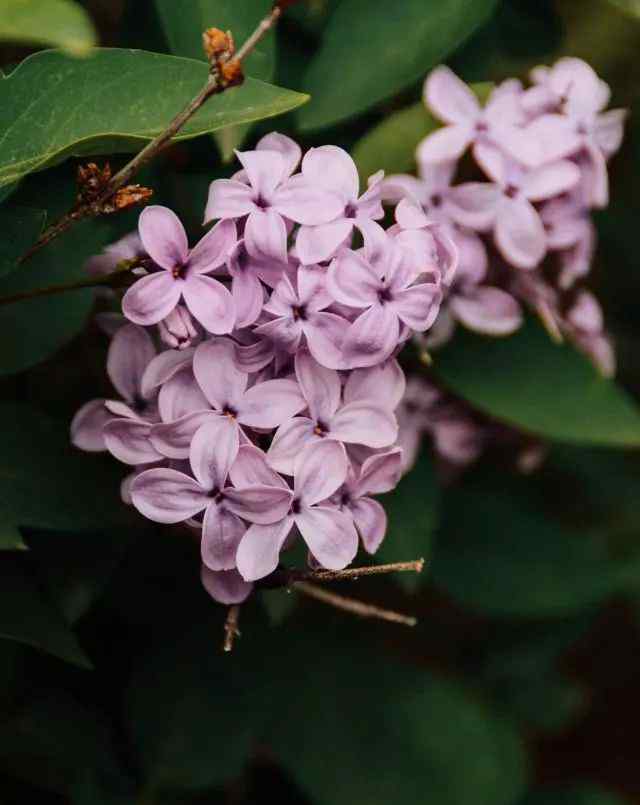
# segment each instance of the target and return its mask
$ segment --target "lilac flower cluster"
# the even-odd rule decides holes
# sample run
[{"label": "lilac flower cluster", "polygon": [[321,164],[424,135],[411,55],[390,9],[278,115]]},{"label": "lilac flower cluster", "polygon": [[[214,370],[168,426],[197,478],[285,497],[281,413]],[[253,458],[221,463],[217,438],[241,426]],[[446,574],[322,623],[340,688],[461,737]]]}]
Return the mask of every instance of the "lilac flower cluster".
[{"label": "lilac flower cluster", "polygon": [[[580,285],[590,268],[596,237],[589,210],[608,205],[607,161],[622,144],[625,110],[605,110],[611,93],[587,63],[575,58],[563,58],[550,68],[540,67],[531,72],[532,87],[526,88],[517,79],[506,80],[492,90],[485,105],[446,67],[438,67],[426,79],[423,98],[428,109],[445,124],[422,141],[416,153],[420,178],[407,175],[388,176],[382,183],[383,200],[398,202],[395,213],[398,229],[411,234],[438,221],[457,246],[459,257],[457,276],[446,286],[442,315],[424,343],[430,349],[449,340],[457,323],[478,332],[500,336],[514,332],[522,322],[521,302],[534,309],[554,336],[570,338],[607,376],[615,372],[615,355],[604,329],[601,309],[595,297]],[[487,180],[453,184],[460,160],[470,148],[474,160]]]},{"label": "lilac flower cluster", "polygon": [[382,229],[382,173],[371,177],[362,195],[355,165],[347,153],[333,145],[312,149],[304,157],[292,139],[275,133],[262,138],[255,150],[237,153],[243,168],[230,179],[215,180],[210,187],[204,223],[216,222],[192,249],[180,220],[167,207],[149,206],[140,214],[139,229],[92,260],[88,270],[104,273],[126,259],[137,277],[122,299],[123,316],[102,319],[112,336],[106,370],[120,399],[92,400],[81,408],[72,422],[72,443],[85,450],[107,450],[133,470],[123,485],[122,496],[148,518],[159,523],[184,523],[200,535],[204,585],[214,598],[227,604],[244,600],[256,582],[277,570],[281,555],[299,535],[306,542],[311,565],[340,570],[354,560],[360,539],[367,552],[375,553],[386,533],[384,508],[370,496],[393,490],[400,476],[402,459],[395,412],[405,392],[405,378],[394,356],[405,341],[428,330],[435,321],[445,289],[455,275],[458,252],[438,222],[410,229]]}]

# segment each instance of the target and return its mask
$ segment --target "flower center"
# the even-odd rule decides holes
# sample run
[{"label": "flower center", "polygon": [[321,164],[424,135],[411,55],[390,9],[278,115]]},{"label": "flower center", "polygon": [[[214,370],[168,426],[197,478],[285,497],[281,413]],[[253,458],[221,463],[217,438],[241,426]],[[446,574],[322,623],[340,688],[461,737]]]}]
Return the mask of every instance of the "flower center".
[{"label": "flower center", "polygon": [[224,492],[217,487],[213,487],[207,494],[208,497],[212,499],[216,504],[220,504],[224,498]]},{"label": "flower center", "polygon": [[317,420],[315,427],[313,432],[320,437],[325,437],[329,430],[328,425],[321,420]]},{"label": "flower center", "polygon": [[185,279],[187,266],[185,264],[175,265],[171,272],[174,279]]},{"label": "flower center", "polygon": [[256,206],[263,210],[267,209],[271,206],[269,202],[259,193],[254,202]]},{"label": "flower center", "polygon": [[351,219],[355,218],[357,214],[357,209],[356,205],[352,203],[348,203],[345,208],[344,213],[344,217]]},{"label": "flower center", "polygon": [[442,197],[440,194],[436,193],[430,197],[430,206],[437,208],[441,206],[442,202]]},{"label": "flower center", "polygon": [[478,121],[475,126],[475,130],[477,134],[483,134],[487,133],[489,129],[488,124],[484,121]]},{"label": "flower center", "polygon": [[226,416],[231,420],[235,421],[237,417],[237,410],[227,404],[222,410],[222,414]]},{"label": "flower center", "polygon": [[147,409],[148,405],[148,401],[143,398],[140,394],[136,394],[133,399],[132,404],[132,408],[138,413],[143,413]]},{"label": "flower center", "polygon": [[383,288],[378,291],[378,301],[382,304],[392,301],[392,297],[391,292],[389,288]]},{"label": "flower center", "polygon": [[292,306],[293,317],[295,321],[301,320],[305,321],[307,317],[306,308],[304,305]]},{"label": "flower center", "polygon": [[512,184],[508,184],[505,189],[505,195],[510,198],[515,198],[519,191],[519,189],[516,185]]},{"label": "flower center", "polygon": [[296,498],[292,501],[291,508],[291,513],[295,515],[299,514],[301,510],[301,504],[300,500]]}]

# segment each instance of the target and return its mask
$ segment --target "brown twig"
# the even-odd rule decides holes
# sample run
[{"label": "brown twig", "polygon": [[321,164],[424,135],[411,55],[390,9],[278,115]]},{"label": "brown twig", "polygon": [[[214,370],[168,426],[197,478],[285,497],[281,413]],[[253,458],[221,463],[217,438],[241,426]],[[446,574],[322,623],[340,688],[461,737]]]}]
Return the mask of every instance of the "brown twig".
[{"label": "brown twig", "polygon": [[292,585],[292,589],[303,594],[334,607],[362,617],[382,620],[412,627],[417,624],[417,619],[391,610],[387,610],[352,598],[343,596],[305,581],[297,581]]},{"label": "brown twig", "polygon": [[362,576],[377,575],[398,572],[412,572],[421,573],[425,562],[424,558],[412,561],[352,568],[336,571],[326,570],[293,572],[295,580],[302,581],[312,580],[320,582],[338,580],[345,580],[349,579],[356,580]]},{"label": "brown twig", "polygon": [[224,627],[225,639],[224,637],[223,650],[230,653],[233,649],[235,638],[240,636],[238,625],[240,610],[240,605],[233,605],[229,607]]},{"label": "brown twig", "polygon": [[103,191],[92,201],[78,204],[75,208],[45,230],[33,246],[21,257],[20,262],[24,261],[67,230],[75,223],[85,218],[101,214],[104,206],[120,188],[127,184],[140,168],[149,162],[169,144],[171,140],[204,104],[211,97],[241,83],[243,79],[240,63],[255,47],[281,16],[283,4],[280,0],[276,0],[271,10],[235,54],[229,57],[212,59],[210,71],[206,83],[184,109],[175,116],[162,133],[151,141],[108,181]]}]

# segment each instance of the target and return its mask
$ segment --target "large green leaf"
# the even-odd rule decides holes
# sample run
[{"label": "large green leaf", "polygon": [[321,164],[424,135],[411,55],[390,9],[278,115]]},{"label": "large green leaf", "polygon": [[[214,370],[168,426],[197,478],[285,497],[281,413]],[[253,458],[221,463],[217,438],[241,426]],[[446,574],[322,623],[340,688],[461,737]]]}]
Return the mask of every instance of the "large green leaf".
[{"label": "large green leaf", "polygon": [[625,391],[612,381],[599,376],[588,360],[579,354],[571,345],[556,345],[536,322],[529,321],[521,330],[507,338],[494,339],[461,333],[436,357],[435,372],[450,389],[487,414],[529,432],[560,441],[584,444],[621,447],[640,445],[640,411]]},{"label": "large green leaf", "polygon": [[108,456],[84,454],[69,444],[68,424],[51,420],[41,412],[25,404],[21,405],[2,403],[0,407],[0,441],[3,445],[0,460],[0,519],[5,523],[36,527],[79,530],[101,527],[109,523],[127,523],[132,515],[118,500],[120,470]]},{"label": "large green leaf", "polygon": [[59,47],[74,55],[86,55],[95,44],[95,32],[89,16],[85,10],[73,0],[0,0],[0,41]]},{"label": "large green leaf", "polygon": [[[201,33],[212,26],[225,31],[230,30],[235,40],[236,48],[240,46],[256,27],[269,10],[272,4],[271,0],[191,0],[186,4],[177,3],[173,0],[154,0],[172,52],[176,55],[197,59],[204,58]],[[272,79],[275,65],[275,35],[267,34],[243,63],[245,74],[267,81]]]},{"label": "large green leaf", "polygon": [[2,238],[0,242],[0,278],[9,273],[16,267],[18,259],[38,237],[44,224],[46,213],[42,210],[32,209],[23,207],[5,206],[0,211],[0,227],[2,231]]},{"label": "large green leaf", "polygon": [[640,0],[610,0],[608,1],[626,13],[632,16],[640,19]]},{"label": "large green leaf", "polygon": [[44,597],[33,579],[17,558],[4,555],[0,559],[0,638],[12,640],[32,646],[83,668],[92,668],[91,663],[79,645],[74,635],[52,603]]},{"label": "large green leaf", "polygon": [[[389,562],[428,558],[431,550],[431,541],[433,533],[438,524],[440,496],[438,485],[430,456],[424,451],[416,464],[401,480],[395,490],[379,499],[388,514],[388,524],[387,535],[377,555],[377,559]],[[423,576],[413,573],[401,573],[396,575],[396,580],[406,589],[413,592],[420,584]],[[428,568],[421,574],[427,575]]]},{"label": "large green leaf", "polygon": [[[32,55],[0,82],[0,187],[28,173],[62,161],[66,156],[135,151],[163,130],[172,117],[183,108],[205,83],[208,67],[204,62],[135,50],[100,49],[89,59],[82,61],[70,59],[55,50]],[[185,139],[232,125],[268,118],[293,109],[306,101],[308,97],[249,78],[243,86],[210,99],[178,134],[176,139]]]},{"label": "large green leaf", "polygon": [[354,116],[416,81],[469,37],[472,32],[488,18],[496,4],[496,0],[406,0],[397,8],[390,7],[384,11],[372,8],[370,0],[342,0],[329,20],[320,49],[311,62],[303,80],[303,88],[313,96],[313,102],[299,114],[300,127],[305,130],[320,128]]},{"label": "large green leaf", "polygon": [[432,565],[432,575],[436,584],[445,588],[459,603],[494,616],[534,617],[563,617],[577,613],[599,602],[619,588],[626,565],[610,558],[601,533],[586,533],[568,528],[544,512],[542,502],[528,499],[528,479],[508,483],[508,479],[494,476],[451,491],[444,501],[444,519]]},{"label": "large green leaf", "polygon": [[[413,172],[415,168],[415,151],[420,142],[440,125],[421,101],[387,116],[356,143],[352,155],[363,180],[382,168],[386,174],[407,173]],[[493,85],[489,83],[477,83],[470,86],[481,101],[485,100]]]}]

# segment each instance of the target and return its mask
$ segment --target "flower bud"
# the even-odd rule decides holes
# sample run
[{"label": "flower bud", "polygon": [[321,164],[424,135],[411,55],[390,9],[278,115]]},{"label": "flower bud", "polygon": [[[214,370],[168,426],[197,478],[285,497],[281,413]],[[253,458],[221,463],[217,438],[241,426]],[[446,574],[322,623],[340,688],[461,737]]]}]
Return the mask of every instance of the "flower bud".
[{"label": "flower bud", "polygon": [[198,331],[195,326],[191,315],[185,307],[179,305],[164,319],[158,324],[161,339],[168,347],[180,350],[188,348],[198,337]]}]

